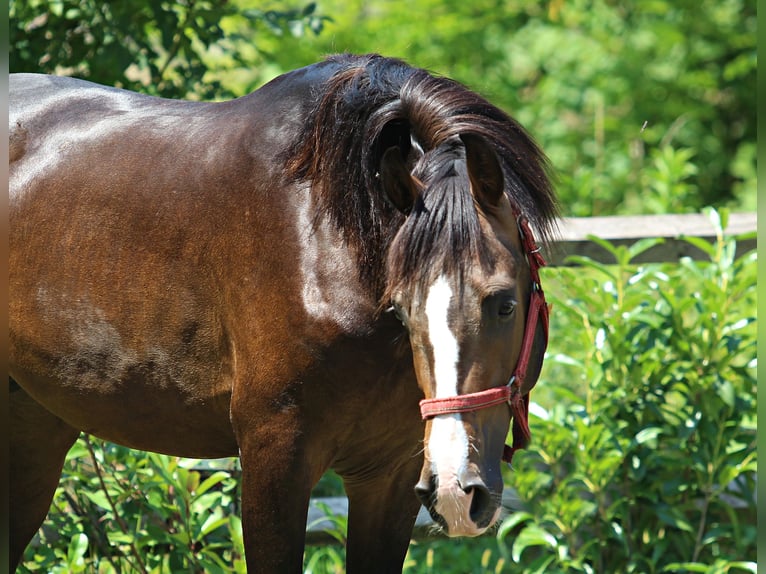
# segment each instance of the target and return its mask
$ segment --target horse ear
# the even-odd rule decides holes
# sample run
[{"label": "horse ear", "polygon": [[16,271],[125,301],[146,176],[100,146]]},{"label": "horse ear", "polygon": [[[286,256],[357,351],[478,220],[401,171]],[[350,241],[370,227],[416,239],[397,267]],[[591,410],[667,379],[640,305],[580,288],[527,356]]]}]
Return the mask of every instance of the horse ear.
[{"label": "horse ear", "polygon": [[467,164],[474,195],[481,205],[489,207],[496,207],[501,200],[504,190],[504,178],[502,169],[496,154],[483,137],[472,134],[461,134],[460,137],[465,147]]},{"label": "horse ear", "polygon": [[381,159],[380,168],[380,175],[383,188],[392,204],[401,212],[406,215],[412,210],[417,194],[415,183],[407,168],[399,146],[392,146],[385,151]]}]

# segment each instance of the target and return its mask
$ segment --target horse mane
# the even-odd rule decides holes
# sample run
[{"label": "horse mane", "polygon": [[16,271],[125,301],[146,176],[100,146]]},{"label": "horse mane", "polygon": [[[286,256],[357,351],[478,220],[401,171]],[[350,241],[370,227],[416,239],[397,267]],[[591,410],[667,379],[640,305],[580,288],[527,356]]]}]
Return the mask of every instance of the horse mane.
[{"label": "horse mane", "polygon": [[[371,283],[376,293],[415,278],[420,270],[453,265],[466,250],[486,259],[480,241],[478,215],[466,187],[456,185],[465,159],[450,141],[467,134],[482,136],[496,154],[505,176],[505,191],[512,205],[530,221],[543,245],[549,243],[556,229],[557,203],[548,175],[548,160],[526,131],[511,117],[459,83],[408,65],[402,61],[374,54],[359,56],[344,54],[327,58],[338,70],[315,91],[304,129],[286,155],[287,176],[297,181],[311,181],[318,215],[327,214],[357,254],[361,278]],[[408,239],[396,249],[400,256],[394,269],[387,269],[385,259],[393,239],[406,219],[388,200],[378,175],[382,153],[395,144],[400,147],[415,177],[424,184],[416,215],[407,219]]]}]

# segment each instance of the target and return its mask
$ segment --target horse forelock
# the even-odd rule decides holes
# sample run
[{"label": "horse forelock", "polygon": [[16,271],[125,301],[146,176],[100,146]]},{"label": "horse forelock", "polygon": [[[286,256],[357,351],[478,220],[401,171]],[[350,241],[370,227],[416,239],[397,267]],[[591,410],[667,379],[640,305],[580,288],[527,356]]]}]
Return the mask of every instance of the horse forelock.
[{"label": "horse forelock", "polygon": [[490,270],[494,262],[493,254],[482,231],[476,204],[470,190],[469,177],[465,149],[458,138],[447,141],[435,149],[427,151],[414,167],[413,175],[420,184],[421,190],[410,214],[399,229],[388,250],[387,259],[387,282],[384,300],[388,301],[396,290],[408,291],[419,290],[423,292],[441,275],[458,277],[458,286],[464,285],[463,279],[472,267],[477,266]]},{"label": "horse forelock", "polygon": [[[467,174],[459,173],[466,160],[448,142],[465,133],[481,136],[494,150],[504,173],[505,191],[512,205],[532,223],[544,245],[553,237],[558,210],[546,158],[525,130],[511,117],[459,83],[410,66],[401,61],[374,55],[360,56],[341,55],[329,58],[338,67],[326,83],[318,87],[302,135],[287,155],[287,172],[292,178],[311,181],[317,217],[329,216],[358,257],[360,276],[379,294],[390,291],[393,285],[420,280],[423,269],[449,269],[467,257],[486,264],[491,259],[481,236],[478,214],[467,185]],[[388,201],[377,176],[381,155],[389,145],[410,146],[410,137],[425,153],[411,169],[423,188],[416,212],[406,219]],[[409,138],[390,136],[392,124],[407,130]]]}]

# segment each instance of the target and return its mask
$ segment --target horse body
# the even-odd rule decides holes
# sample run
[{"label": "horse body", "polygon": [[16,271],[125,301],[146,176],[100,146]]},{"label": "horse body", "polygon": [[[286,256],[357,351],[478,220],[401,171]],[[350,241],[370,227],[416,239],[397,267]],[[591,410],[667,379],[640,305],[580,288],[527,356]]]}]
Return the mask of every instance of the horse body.
[{"label": "horse body", "polygon": [[[26,149],[11,165],[12,357],[27,391],[75,427],[135,448],[203,458],[238,454],[228,415],[234,379],[246,375],[253,383],[296,379],[310,359],[302,359],[315,322],[304,307],[302,290],[311,290],[317,298],[333,299],[327,284],[319,284],[322,269],[301,269],[300,244],[333,240],[306,232],[306,223],[277,215],[306,209],[307,190],[279,188],[280,174],[269,168],[280,145],[291,142],[290,118],[299,115],[286,97],[267,89],[232,103],[187,105],[94,86],[69,78],[13,77],[30,91],[30,99],[15,100],[11,112],[12,146]],[[277,341],[288,361],[265,356],[261,338]],[[165,419],[167,429],[159,435],[145,421]],[[62,103],[78,113],[67,121],[58,120]],[[359,303],[338,309],[349,315],[360,314]],[[314,286],[281,279],[302,276]],[[270,137],[266,146],[260,139],[276,133],[287,140]],[[22,261],[35,261],[33,274]],[[331,265],[318,258],[307,265]],[[284,304],[290,314],[274,314]],[[245,375],[238,373],[238,369],[258,369]],[[295,368],[293,373],[269,372]]]},{"label": "horse body", "polygon": [[[174,102],[68,79],[29,75],[11,76],[10,133],[10,376],[19,386],[11,394],[11,560],[14,565],[46,514],[67,451],[81,430],[135,448],[191,457],[241,456],[243,521],[248,566],[259,571],[300,572],[306,512],[311,488],[329,466],[342,474],[350,501],[348,571],[400,570],[419,502],[412,492],[420,471],[421,497],[452,534],[477,534],[496,518],[499,470],[478,459],[470,463],[471,485],[460,485],[457,470],[438,469],[428,461],[438,449],[450,451],[450,440],[423,451],[424,425],[418,414],[417,399],[433,394],[435,358],[445,357],[442,344],[420,336],[442,320],[448,333],[460,308],[457,292],[473,294],[473,319],[460,329],[459,343],[470,339],[474,349],[455,360],[455,394],[472,390],[506,383],[520,349],[524,313],[493,335],[480,328],[487,274],[524,306],[529,296],[528,276],[502,169],[474,140],[435,141],[424,123],[401,113],[380,123],[366,143],[353,131],[366,132],[371,117],[396,101],[415,70],[397,61],[347,55],[284,75],[249,96],[223,103]],[[480,187],[501,187],[486,209],[475,208],[476,234],[488,236],[491,265],[466,264],[457,275],[448,261],[433,267],[449,296],[439,296],[436,277],[394,271],[393,246],[413,250],[402,230],[437,198],[422,192],[433,176],[429,154],[471,169],[449,177],[481,204]],[[511,414],[499,407],[494,411],[426,422],[426,442],[439,424],[470,431],[470,440],[490,444],[496,468]],[[338,162],[324,161],[334,128],[342,133],[346,122],[347,162],[359,173],[344,177]],[[478,490],[486,491],[478,527],[457,529]],[[454,511],[436,491],[461,491],[468,501]],[[391,313],[380,311],[389,298],[410,323],[405,330]],[[326,120],[328,94],[339,96],[332,127]],[[361,168],[353,153],[369,154],[375,173]],[[484,347],[503,360],[469,359]],[[365,195],[362,175],[378,187]],[[365,89],[380,100],[358,102]],[[537,364],[524,393],[537,379]]]}]

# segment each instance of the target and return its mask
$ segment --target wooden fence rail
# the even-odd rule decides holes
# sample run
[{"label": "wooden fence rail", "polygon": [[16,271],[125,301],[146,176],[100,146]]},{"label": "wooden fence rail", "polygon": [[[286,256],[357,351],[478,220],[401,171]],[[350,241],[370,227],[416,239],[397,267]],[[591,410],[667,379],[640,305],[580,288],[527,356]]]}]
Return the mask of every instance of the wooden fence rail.
[{"label": "wooden fence rail", "polygon": [[[558,242],[545,254],[550,266],[567,265],[566,258],[571,255],[586,256],[605,264],[614,263],[614,256],[589,237],[594,236],[608,241],[614,245],[629,246],[644,238],[663,238],[662,242],[644,252],[633,261],[637,263],[653,263],[678,261],[682,257],[689,257],[696,260],[707,259],[707,254],[682,238],[687,237],[701,238],[713,244],[716,238],[715,229],[707,216],[700,214],[684,215],[618,216],[579,218],[566,218],[560,224]],[[344,520],[348,512],[348,500],[344,497],[312,499],[307,522],[307,544],[324,544],[338,542],[330,533],[338,528],[338,522]],[[756,248],[757,213],[732,213],[729,217],[728,226],[724,233],[728,236],[742,236],[737,243],[737,256]],[[421,539],[438,535],[437,530],[426,510],[421,507],[413,533],[413,539]],[[503,496],[503,508],[508,512],[520,511],[524,506],[514,489],[506,487]]]},{"label": "wooden fence rail", "polygon": [[[635,263],[677,262],[682,256],[698,260],[707,258],[704,252],[682,238],[687,237],[696,237],[712,243],[716,238],[715,229],[707,216],[702,214],[686,214],[682,215],[614,216],[563,219],[560,226],[559,240],[546,254],[549,264],[553,266],[566,265],[565,258],[571,255],[586,256],[603,263],[613,263],[614,259],[610,253],[589,237],[594,236],[608,241],[616,246],[629,246],[644,238],[662,238],[663,242],[647,250],[635,259]],[[731,213],[725,233],[729,236],[744,236],[738,241],[737,256],[756,248],[757,213]]]},{"label": "wooden fence rail", "polygon": [[[344,521],[348,514],[348,500],[344,497],[328,497],[326,498],[312,498],[309,509],[306,533],[306,543],[312,545],[318,545],[338,543],[337,539],[332,536],[331,532],[339,530],[339,521]],[[412,539],[421,540],[444,535],[439,532],[425,508],[421,506],[413,531]],[[502,496],[502,505],[504,513],[512,513],[524,509],[523,504],[514,490],[506,486]]]}]

